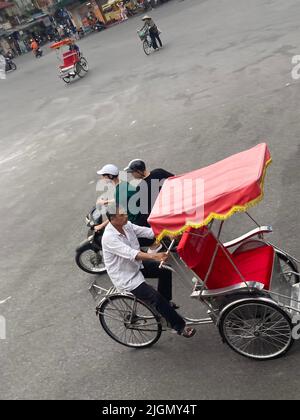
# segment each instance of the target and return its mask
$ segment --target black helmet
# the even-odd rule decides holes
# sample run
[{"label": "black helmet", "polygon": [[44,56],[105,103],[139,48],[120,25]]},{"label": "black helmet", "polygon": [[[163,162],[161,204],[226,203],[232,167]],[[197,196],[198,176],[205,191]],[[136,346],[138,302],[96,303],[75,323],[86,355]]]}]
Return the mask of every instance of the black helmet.
[{"label": "black helmet", "polygon": [[127,167],[123,168],[125,169],[123,170],[129,173],[136,172],[138,171],[143,172],[146,170],[146,166],[144,161],[139,159],[135,159],[131,161],[130,161]]}]

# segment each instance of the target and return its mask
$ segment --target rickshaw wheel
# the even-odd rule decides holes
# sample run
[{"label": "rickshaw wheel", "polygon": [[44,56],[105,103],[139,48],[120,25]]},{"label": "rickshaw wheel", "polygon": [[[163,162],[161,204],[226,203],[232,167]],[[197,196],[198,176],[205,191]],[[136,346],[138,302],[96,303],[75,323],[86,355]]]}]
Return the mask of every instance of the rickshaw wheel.
[{"label": "rickshaw wheel", "polygon": [[86,57],[81,57],[80,60],[80,64],[82,67],[82,69],[86,72],[88,72],[88,63],[86,59],[84,58]]},{"label": "rickshaw wheel", "polygon": [[80,63],[79,61],[77,64],[76,62],[76,74],[81,78],[83,78],[85,76],[86,72],[83,67]]},{"label": "rickshaw wheel", "polygon": [[158,316],[151,307],[138,299],[135,300],[134,297],[125,295],[113,295],[106,298],[100,305],[98,309],[99,319],[102,327],[109,336],[118,343],[128,347],[139,348],[144,348],[149,347],[156,343],[161,336],[162,326]]},{"label": "rickshaw wheel", "polygon": [[231,305],[224,311],[219,322],[219,330],[222,338],[233,350],[239,354],[252,359],[261,360],[273,359],[284,355],[290,348],[294,341],[292,335],[292,325],[290,316],[274,303],[258,299],[252,299],[248,298]]}]

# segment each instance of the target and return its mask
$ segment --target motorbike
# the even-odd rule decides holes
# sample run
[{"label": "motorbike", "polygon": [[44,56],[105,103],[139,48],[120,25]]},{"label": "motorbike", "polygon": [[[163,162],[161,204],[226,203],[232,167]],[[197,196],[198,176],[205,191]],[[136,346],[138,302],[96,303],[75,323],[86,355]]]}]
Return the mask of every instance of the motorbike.
[{"label": "motorbike", "polygon": [[6,54],[5,57],[11,59],[13,59],[15,56],[13,52],[11,51],[13,50],[9,50]]},{"label": "motorbike", "polygon": [[140,3],[140,7],[145,11],[149,11],[147,10],[152,9],[152,5],[150,0],[142,0]]},{"label": "motorbike", "polygon": [[105,29],[106,29],[104,25],[101,22],[97,21],[94,25],[93,23],[92,30],[95,31],[99,32],[101,31]]},{"label": "motorbike", "polygon": [[5,59],[6,63],[5,70],[7,72],[16,70],[17,68],[16,64],[14,63],[10,57],[6,56]]},{"label": "motorbike", "polygon": [[43,53],[44,52],[40,49],[42,48],[38,48],[35,52],[35,57],[38,58],[42,57]]},{"label": "motorbike", "polygon": [[85,33],[83,29],[82,28],[81,26],[77,31],[77,32],[79,39],[83,38],[85,35]]},{"label": "motorbike", "polygon": [[80,269],[88,273],[93,274],[102,274],[106,272],[106,270],[103,259],[102,246],[102,238],[104,230],[98,231],[100,232],[95,231],[95,226],[96,226],[102,223],[103,219],[101,211],[98,208],[94,207],[86,217],[86,224],[89,229],[87,239],[82,242],[77,248],[75,258],[76,263]]}]

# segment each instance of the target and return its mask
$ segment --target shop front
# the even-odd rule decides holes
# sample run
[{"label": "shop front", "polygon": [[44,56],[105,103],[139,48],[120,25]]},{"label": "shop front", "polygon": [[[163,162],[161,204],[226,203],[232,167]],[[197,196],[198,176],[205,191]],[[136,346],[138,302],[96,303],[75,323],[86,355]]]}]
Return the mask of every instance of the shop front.
[{"label": "shop front", "polygon": [[102,8],[105,19],[108,24],[110,24],[118,22],[123,20],[121,12],[120,3],[123,3],[129,13],[131,9],[132,11],[136,9],[136,2],[133,0],[128,1],[114,0],[109,0],[108,2],[102,5]]},{"label": "shop front", "polygon": [[67,9],[71,15],[71,17],[78,30],[81,26],[82,28],[87,29],[97,20],[105,24],[105,19],[102,12],[101,7],[96,0],[89,0],[83,3],[77,2],[71,5],[67,6]]}]

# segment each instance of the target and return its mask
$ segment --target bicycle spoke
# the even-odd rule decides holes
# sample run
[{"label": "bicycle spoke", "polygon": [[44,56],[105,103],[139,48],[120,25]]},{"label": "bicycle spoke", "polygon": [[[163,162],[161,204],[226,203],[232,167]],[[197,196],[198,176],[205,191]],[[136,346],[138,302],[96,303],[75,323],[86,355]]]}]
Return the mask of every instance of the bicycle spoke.
[{"label": "bicycle spoke", "polygon": [[235,350],[244,355],[257,358],[266,358],[273,357],[285,351],[289,346],[291,342],[291,326],[287,319],[287,316],[284,316],[282,311],[266,303],[261,303],[256,303],[242,304],[229,311],[224,322],[223,331],[228,342]]},{"label": "bicycle spoke", "polygon": [[125,345],[135,347],[141,347],[150,345],[158,339],[161,333],[161,327],[151,310],[145,305],[135,299],[128,296],[114,295],[112,297],[108,297],[106,301],[101,305],[99,314],[102,325],[107,333],[118,342]]}]

